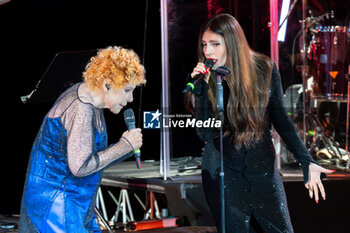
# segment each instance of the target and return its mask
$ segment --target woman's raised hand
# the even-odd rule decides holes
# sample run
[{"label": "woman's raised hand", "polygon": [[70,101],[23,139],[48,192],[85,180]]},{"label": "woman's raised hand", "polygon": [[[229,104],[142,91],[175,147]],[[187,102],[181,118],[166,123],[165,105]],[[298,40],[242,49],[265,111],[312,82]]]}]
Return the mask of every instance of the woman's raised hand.
[{"label": "woman's raised hand", "polygon": [[129,131],[125,131],[122,136],[123,139],[123,137],[127,139],[128,141],[132,146],[134,150],[138,149],[142,146],[143,142],[141,130],[140,128],[134,128],[136,129],[132,129]]},{"label": "woman's raised hand", "polygon": [[206,67],[204,63],[200,62],[199,62],[195,68],[194,67],[192,74],[191,72],[191,76],[193,79],[196,75],[201,74],[205,75],[204,78],[204,79],[208,84],[209,77],[208,72],[209,74],[209,68]]}]

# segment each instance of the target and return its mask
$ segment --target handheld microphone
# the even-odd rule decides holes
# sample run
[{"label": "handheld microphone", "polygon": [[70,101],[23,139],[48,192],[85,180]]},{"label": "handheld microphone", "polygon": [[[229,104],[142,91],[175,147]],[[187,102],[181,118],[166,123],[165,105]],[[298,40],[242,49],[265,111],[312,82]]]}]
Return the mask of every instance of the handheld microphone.
[{"label": "handheld microphone", "polygon": [[[124,118],[126,125],[128,129],[128,131],[135,128],[135,119],[133,110],[131,108],[124,110]],[[140,149],[136,149],[135,151],[134,149],[134,156],[136,160],[136,164],[138,169],[142,167],[141,166],[140,153],[141,153]]]},{"label": "handheld microphone", "polygon": [[[184,94],[188,92],[189,90],[193,90],[198,82],[201,80],[204,74],[202,73],[197,75],[192,79],[195,81],[189,82],[187,83],[185,89],[181,92]],[[216,59],[209,59],[211,58],[204,60],[204,64],[209,71],[217,61]]]}]

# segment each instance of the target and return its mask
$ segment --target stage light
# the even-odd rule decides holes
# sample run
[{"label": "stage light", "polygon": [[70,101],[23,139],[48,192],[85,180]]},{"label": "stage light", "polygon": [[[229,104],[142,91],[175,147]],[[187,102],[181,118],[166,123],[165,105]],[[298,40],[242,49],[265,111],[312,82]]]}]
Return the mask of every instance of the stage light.
[{"label": "stage light", "polygon": [[[288,19],[286,19],[287,16],[289,11],[290,5],[290,0],[283,0],[282,2],[282,6],[279,23],[280,28],[278,32],[278,36],[277,37],[278,41],[280,41],[284,42],[285,38],[287,25]],[[281,26],[282,22],[284,24]]]}]

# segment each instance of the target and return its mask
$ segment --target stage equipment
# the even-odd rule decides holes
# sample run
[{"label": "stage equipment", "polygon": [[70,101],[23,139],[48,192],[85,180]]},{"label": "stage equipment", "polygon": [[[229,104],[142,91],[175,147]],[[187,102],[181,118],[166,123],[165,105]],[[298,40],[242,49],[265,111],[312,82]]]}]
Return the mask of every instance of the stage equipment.
[{"label": "stage equipment", "polygon": [[154,192],[153,193],[152,191],[148,193],[149,198],[147,200],[148,203],[145,205],[149,206],[148,212],[147,210],[144,217],[144,220],[149,220],[156,219],[154,218],[160,219],[161,217],[159,209],[157,200],[156,200]]},{"label": "stage equipment", "polygon": [[95,212],[97,219],[98,223],[100,226],[100,228],[108,230],[108,233],[114,233],[114,232],[103,217],[102,214],[99,209],[95,207]]},{"label": "stage equipment", "polygon": [[296,4],[298,0],[294,0],[291,6],[290,5],[290,0],[283,0],[282,3],[282,7],[280,17],[278,32],[278,41],[282,41],[282,43],[285,39],[287,25],[288,19]]},{"label": "stage equipment", "polygon": [[320,99],[342,101],[346,101],[347,89],[347,84],[345,76],[349,64],[350,44],[350,40],[349,36],[350,32],[350,28],[346,26],[315,26],[311,31],[313,38],[309,46],[310,50],[309,57],[310,61],[313,65],[314,70],[313,71],[314,82],[313,89],[313,98]]},{"label": "stage equipment", "polygon": [[[144,25],[143,43],[142,52],[142,56],[141,61],[142,59],[142,64],[145,66],[146,51],[148,26],[148,20],[149,4],[149,0],[146,0],[145,2],[146,6],[145,8]],[[141,128],[142,122],[142,114],[143,96],[143,91],[144,85],[142,85],[138,88],[140,88],[140,93],[138,111],[138,117],[137,128]]]},{"label": "stage equipment", "polygon": [[[161,47],[162,69],[162,81],[161,104],[161,111],[163,115],[170,115],[170,89],[169,66],[169,62],[168,39],[168,0],[161,0],[160,4],[161,6]],[[160,162],[161,160],[160,168],[160,172],[163,176],[164,180],[168,179],[170,175],[170,159],[171,155],[170,146],[170,132],[163,127],[161,127],[161,135]]]},{"label": "stage equipment", "polygon": [[145,230],[154,229],[171,227],[175,227],[177,226],[176,222],[177,218],[167,218],[169,219],[153,220],[144,221],[134,222],[130,222],[126,224],[125,230],[128,231],[134,231]]},{"label": "stage equipment", "polygon": [[[348,72],[346,76],[347,78],[347,85],[348,89],[347,98],[347,107],[346,124],[346,141],[345,148],[349,157],[350,157],[349,146],[349,127],[350,109],[350,64],[348,67]],[[350,163],[350,159],[349,159],[346,165],[346,169],[349,169]]]},{"label": "stage equipment", "polygon": [[[201,178],[201,173],[200,169],[196,169],[184,172],[180,172],[182,167],[190,162],[199,165],[201,162],[199,157],[194,158],[188,157],[183,157],[172,160],[171,165],[170,174],[173,179],[164,181],[158,171],[159,161],[148,162],[144,161],[143,168],[146,172],[141,172],[135,166],[134,161],[125,161],[119,164],[106,169],[103,176],[101,184],[103,187],[103,191],[110,187],[125,188],[129,190],[149,192],[152,191],[160,195],[165,195],[170,216],[174,216],[186,219],[191,226],[213,226],[214,224],[211,214],[204,195]],[[300,193],[305,189],[302,184],[303,180],[303,175],[301,170],[296,166],[282,167],[281,172],[283,182],[287,188],[286,191],[288,196],[295,196],[299,197],[301,195],[293,195],[296,193],[295,188],[300,186]],[[342,182],[350,179],[350,173],[338,170],[337,173],[329,174],[327,180],[329,188],[330,193],[331,187],[335,188],[331,194],[336,195],[339,189],[336,185],[337,181]],[[180,228],[173,232],[180,232]],[[134,212],[138,211],[135,205]],[[338,203],[340,207],[343,203]]]},{"label": "stage equipment", "polygon": [[[114,216],[113,215],[112,221],[116,222],[118,221],[119,213],[122,212],[122,221],[125,225],[127,222],[128,221],[134,221],[134,219],[133,212],[131,207],[129,198],[128,194],[127,189],[121,189],[119,197],[118,206]],[[127,213],[126,208],[128,208],[129,216],[127,216]]]},{"label": "stage equipment", "polygon": [[[302,72],[303,84],[301,89],[295,86],[286,91],[286,96],[290,96],[290,100],[285,100],[287,104],[287,111],[292,117],[309,151],[315,159],[323,165],[341,169],[348,169],[349,163],[348,141],[349,103],[349,84],[346,73],[348,73],[350,48],[350,30],[348,26],[324,26],[320,24],[326,19],[334,18],[334,14],[332,11],[317,17],[313,16],[311,11],[309,11],[310,16],[301,21],[302,25],[302,30],[297,33],[297,38],[304,28],[304,46],[307,50],[302,49],[300,53],[305,55]],[[346,134],[346,144],[345,151],[335,139],[335,125],[339,124],[341,108],[341,103],[347,103]],[[336,116],[332,117],[332,112],[322,112],[321,109],[330,108],[336,108]],[[312,38],[307,46],[305,46],[306,38]],[[307,78],[310,81],[311,85],[306,85]],[[293,52],[292,61],[294,66],[294,52]],[[293,51],[294,49],[296,37],[293,43]],[[301,125],[301,118],[304,119]],[[311,70],[303,69],[307,67]]]},{"label": "stage equipment", "polygon": [[33,90],[31,91],[29,95],[21,96],[20,98],[22,102],[26,104],[39,103],[54,103],[56,100],[63,92],[74,84],[82,81],[82,73],[85,69],[86,64],[87,64],[92,56],[96,55],[96,50],[89,50],[85,51],[70,51],[57,53],[52,60]]}]

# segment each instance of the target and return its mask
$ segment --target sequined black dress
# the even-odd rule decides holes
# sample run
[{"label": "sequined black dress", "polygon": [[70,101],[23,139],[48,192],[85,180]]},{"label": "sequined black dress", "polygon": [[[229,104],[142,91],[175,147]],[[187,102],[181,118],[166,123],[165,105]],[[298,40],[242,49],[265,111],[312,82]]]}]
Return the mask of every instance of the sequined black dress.
[{"label": "sequined black dress", "polygon": [[[271,123],[273,125],[290,150],[296,157],[301,164],[303,170],[305,183],[308,179],[308,167],[310,162],[314,162],[312,158],[309,154],[293,124],[288,117],[284,109],[280,76],[276,66],[274,66],[271,79],[269,98],[269,102],[266,109],[268,126],[263,135],[262,139],[251,147],[247,148],[243,146],[238,151],[233,144],[230,136],[224,137],[224,167],[226,232],[249,232],[251,215],[255,218],[259,224],[267,233],[276,232],[293,232],[287,205],[285,193],[280,175],[275,165],[275,152],[271,135]],[[219,140],[213,136],[213,129],[197,128],[197,133],[202,140],[206,142],[203,154],[202,171],[203,186],[207,200],[218,228],[220,231],[220,167]],[[195,118],[204,120],[213,117],[209,103],[207,94],[209,86],[206,82],[202,81],[193,92],[195,95]],[[224,81],[224,104],[227,104],[229,89]]]}]

